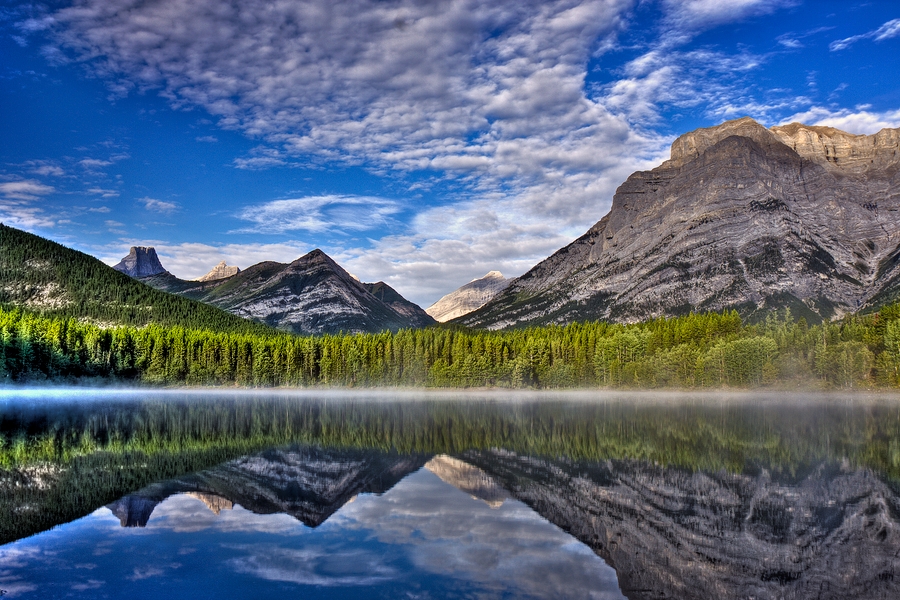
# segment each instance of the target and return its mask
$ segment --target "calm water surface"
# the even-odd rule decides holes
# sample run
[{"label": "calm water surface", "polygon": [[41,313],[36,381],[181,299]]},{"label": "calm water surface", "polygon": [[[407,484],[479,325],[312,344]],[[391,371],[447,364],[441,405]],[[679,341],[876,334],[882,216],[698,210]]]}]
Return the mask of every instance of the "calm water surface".
[{"label": "calm water surface", "polygon": [[6,391],[0,403],[0,590],[14,598],[690,598],[900,598],[900,408],[898,398],[605,394],[456,396],[449,394],[249,394],[56,391]]}]

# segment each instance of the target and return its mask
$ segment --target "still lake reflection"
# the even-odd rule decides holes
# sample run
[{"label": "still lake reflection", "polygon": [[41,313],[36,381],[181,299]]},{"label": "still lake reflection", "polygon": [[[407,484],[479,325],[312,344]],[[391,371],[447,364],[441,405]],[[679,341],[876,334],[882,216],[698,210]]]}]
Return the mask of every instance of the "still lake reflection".
[{"label": "still lake reflection", "polygon": [[56,397],[11,393],[1,397],[0,541],[0,587],[8,597],[35,598],[269,598],[291,596],[323,598],[898,598],[900,587],[894,576],[900,562],[900,402],[895,398],[720,396],[578,395],[487,395],[482,398],[422,394],[401,399],[386,395],[80,393]]}]

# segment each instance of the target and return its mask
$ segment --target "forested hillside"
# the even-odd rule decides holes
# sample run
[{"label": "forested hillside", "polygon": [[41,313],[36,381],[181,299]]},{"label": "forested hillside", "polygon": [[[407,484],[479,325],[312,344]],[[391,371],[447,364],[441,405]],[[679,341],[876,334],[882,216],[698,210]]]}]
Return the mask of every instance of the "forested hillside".
[{"label": "forested hillside", "polygon": [[271,330],[266,326],[243,319],[211,306],[153,289],[85,254],[29,233],[0,224],[0,307],[21,306],[49,317],[72,318],[108,326],[115,325],[143,326],[151,323],[228,332],[244,332],[262,335]]},{"label": "forested hillside", "polygon": [[614,325],[598,322],[492,332],[443,327],[373,334],[308,337],[221,332],[154,325],[105,329],[70,318],[41,316],[19,310],[0,311],[0,379],[10,381],[72,380],[84,377],[112,378],[119,381],[175,385],[307,386],[395,386],[543,388],[594,387],[688,388],[773,386],[812,389],[874,387],[896,388],[900,382],[900,305],[894,305],[877,314],[849,317],[841,321],[811,327],[786,315],[757,325],[745,326],[735,312],[698,314],[631,325]]}]

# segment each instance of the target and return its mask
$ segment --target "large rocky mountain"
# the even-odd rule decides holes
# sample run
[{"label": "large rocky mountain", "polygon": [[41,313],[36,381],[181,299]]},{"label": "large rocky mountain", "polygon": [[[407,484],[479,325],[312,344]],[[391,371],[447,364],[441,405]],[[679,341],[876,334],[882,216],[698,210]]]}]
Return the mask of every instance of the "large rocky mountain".
[{"label": "large rocky mountain", "polygon": [[507,287],[510,281],[498,271],[491,271],[484,276],[467,283],[456,290],[444,296],[425,310],[429,315],[439,322],[445,322],[462,316],[480,308]]},{"label": "large rocky mountain", "polygon": [[499,328],[521,324],[559,323],[598,318],[627,322],[694,311],[733,309],[750,318],[773,308],[790,307],[794,313],[812,320],[828,319],[897,298],[900,276],[900,129],[885,129],[874,135],[854,135],[831,128],[795,124],[767,129],[748,117],[684,134],[672,144],[671,159],[651,171],[634,172],[616,192],[610,212],[582,236],[518,278],[490,303],[458,320],[467,325]]},{"label": "large rocky mountain", "polygon": [[234,314],[298,334],[315,334],[344,332],[357,333],[425,326],[435,322],[421,308],[405,299],[385,283],[367,284],[359,282],[323,252],[317,249],[289,264],[268,261],[256,264],[230,277],[203,281],[185,281],[166,273],[140,279],[151,286],[216,306]]}]

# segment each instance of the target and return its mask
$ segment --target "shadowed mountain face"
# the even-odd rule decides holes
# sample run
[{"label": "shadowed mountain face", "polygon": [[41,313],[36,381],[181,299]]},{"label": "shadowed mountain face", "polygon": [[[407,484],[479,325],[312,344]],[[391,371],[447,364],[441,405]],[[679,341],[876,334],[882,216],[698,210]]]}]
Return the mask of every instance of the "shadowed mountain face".
[{"label": "shadowed mountain face", "polygon": [[601,318],[628,322],[698,310],[736,309],[745,317],[770,308],[787,307],[811,320],[835,317],[867,305],[893,300],[900,285],[900,174],[900,129],[886,129],[872,136],[856,136],[828,128],[795,124],[768,130],[748,117],[686,134],[672,144],[671,160],[652,170],[634,173],[616,192],[610,212],[581,237],[519,277],[486,306],[459,319],[462,324],[495,328],[524,324],[558,323]]},{"label": "shadowed mountain face", "polygon": [[365,284],[358,281],[320,250],[315,250],[289,264],[266,261],[226,278],[204,281],[184,281],[167,273],[140,279],[153,287],[216,306],[239,316],[262,322],[277,328],[301,334],[341,333],[361,333],[424,326],[435,322],[423,310],[383,283]]},{"label": "shadowed mountain face", "polygon": [[338,450],[304,446],[270,450],[226,463],[218,467],[180,478],[152,484],[107,506],[124,526],[146,526],[155,506],[170,496],[178,493],[200,494],[208,505],[229,507],[236,503],[257,514],[289,514],[310,527],[318,526],[356,495],[362,493],[383,493],[409,474],[419,469],[428,459],[417,455],[408,456],[370,451]]}]

